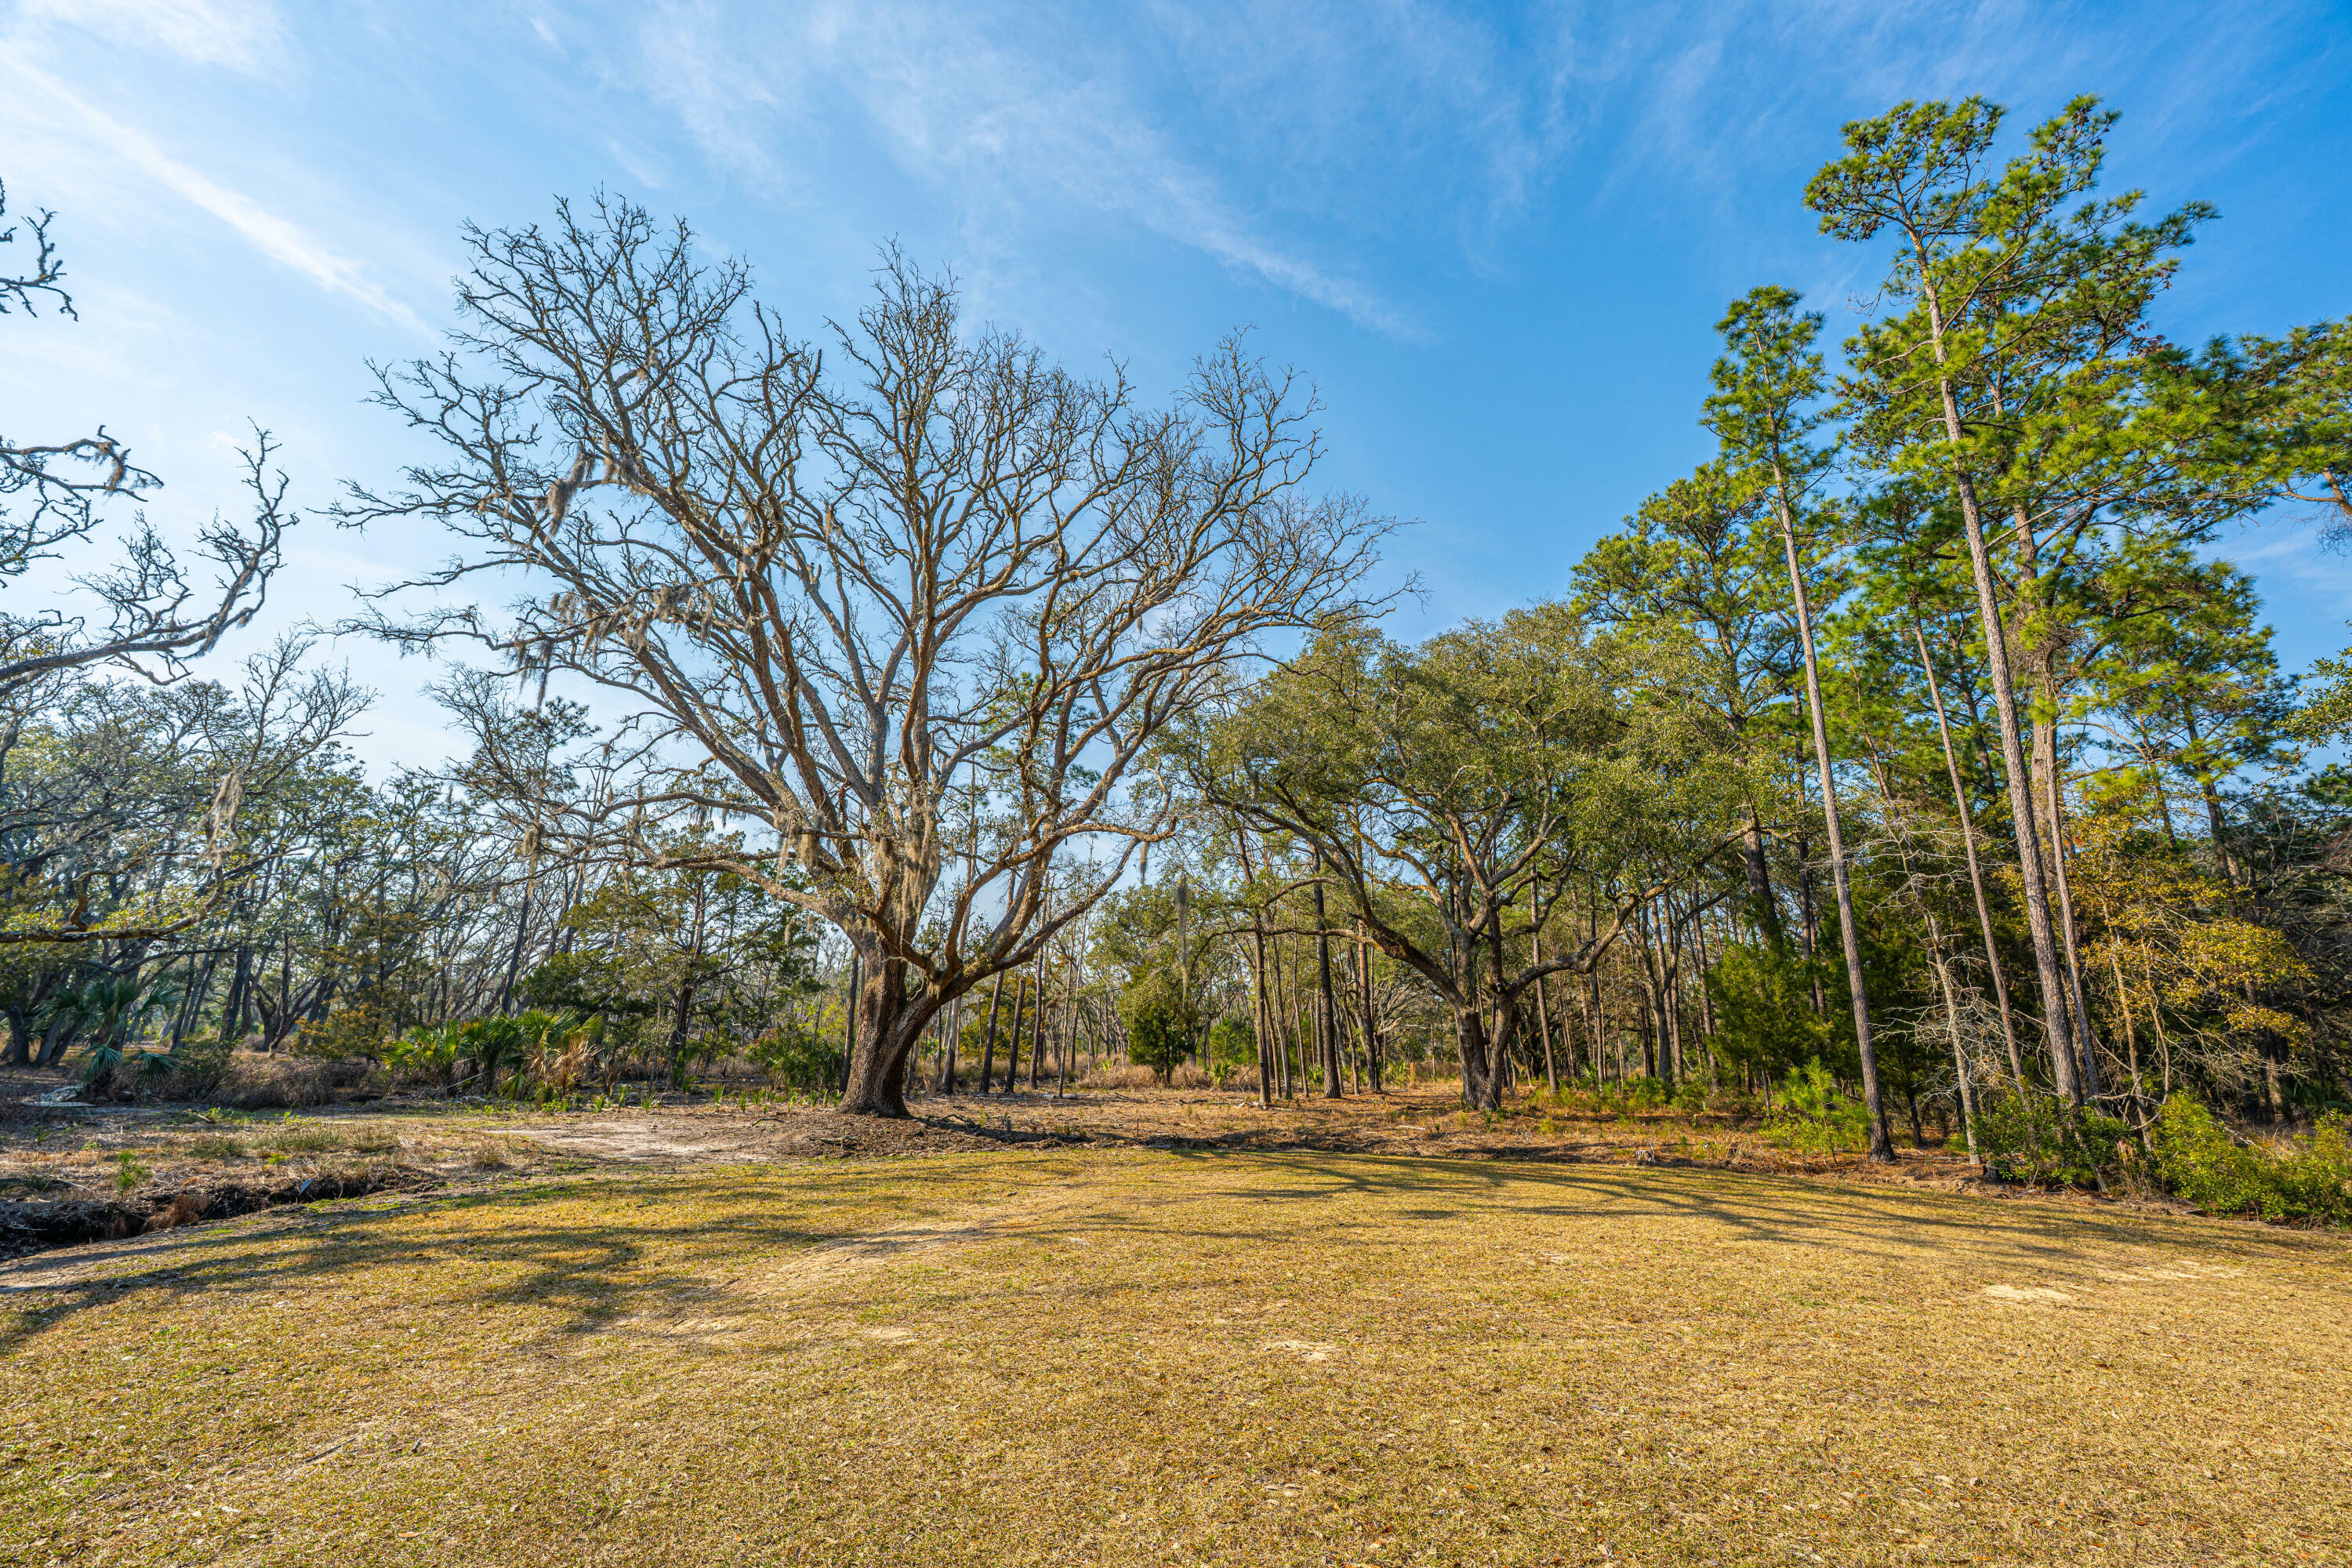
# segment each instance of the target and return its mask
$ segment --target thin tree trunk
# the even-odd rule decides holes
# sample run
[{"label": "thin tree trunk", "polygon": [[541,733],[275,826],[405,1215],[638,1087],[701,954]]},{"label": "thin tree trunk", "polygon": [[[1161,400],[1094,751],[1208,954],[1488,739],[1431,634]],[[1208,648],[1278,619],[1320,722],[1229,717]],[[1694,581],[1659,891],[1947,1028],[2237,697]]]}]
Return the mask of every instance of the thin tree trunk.
[{"label": "thin tree trunk", "polygon": [[1016,996],[1007,1037],[1008,1062],[1003,1092],[1010,1096],[1018,1088],[1021,1039],[1029,997],[1028,977],[1024,974],[1015,974]]},{"label": "thin tree trunk", "polygon": [[996,1043],[1002,989],[1004,980],[1004,971],[1000,969],[994,975],[984,1034],[982,1066],[978,1092],[983,1097],[992,1092],[994,1047]]},{"label": "thin tree trunk", "polygon": [[1039,1087],[1040,1062],[1044,1053],[1044,1034],[1048,1000],[1046,954],[1045,947],[1041,944],[1036,962],[1035,1002],[1033,1011],[1028,1088],[1034,1093]]},{"label": "thin tree trunk", "polygon": [[1981,1163],[1977,1133],[1977,1118],[1970,1066],[1963,1045],[1961,1026],[1948,960],[1944,951],[1939,926],[1931,910],[1927,914],[1930,936],[1930,962],[1937,977],[1947,1017],[1955,1064],[1957,1094],[1959,1101],[1968,1151],[1971,1161]]},{"label": "thin tree trunk", "polygon": [[1894,1155],[1883,1105],[1861,953],[1832,762],[1809,602],[1784,477],[1777,458],[1773,463],[1776,501],[1792,591],[1804,667],[1807,700],[1827,834],[1862,1073],[1864,1102],[1872,1124],[1870,1154],[1874,1161],[1892,1162]]},{"label": "thin tree trunk", "polygon": [[862,1008],[861,956],[854,945],[850,951],[845,998],[845,1028],[843,1092],[845,1096],[848,1093],[858,1037],[858,1016]]},{"label": "thin tree trunk", "polygon": [[1274,1016],[1267,973],[1268,952],[1263,914],[1253,905],[1253,991],[1256,1017],[1257,1098],[1261,1109],[1271,1109],[1273,1101],[1274,1052]]},{"label": "thin tree trunk", "polygon": [[1324,896],[1319,875],[1314,886],[1314,907],[1318,929],[1317,942],[1318,974],[1318,1026],[1322,1038],[1324,1099],[1342,1099],[1338,1057],[1339,1047],[1328,939],[1325,927],[1327,919]]},{"label": "thin tree trunk", "polygon": [[1776,899],[1772,893],[1762,826],[1753,804],[1748,806],[1742,834],[1743,864],[1750,917],[1760,937],[1776,953],[1785,950],[1786,937]]},{"label": "thin tree trunk", "polygon": [[1919,647],[1961,829],[1972,890],[2007,1053],[2022,1111],[2026,1108],[2028,1092],[2003,966],[2000,958],[1977,847],[1975,831],[1930,652],[1916,621],[1913,629]]},{"label": "thin tree trunk", "polygon": [[1286,1101],[1293,1097],[1294,1081],[1291,1051],[1291,1037],[1297,1025],[1298,1016],[1295,976],[1295,964],[1285,960],[1283,940],[1277,935],[1274,946],[1274,978],[1277,1004],[1281,1009],[1281,1017],[1276,1041],[1279,1054],[1280,1091]]},{"label": "thin tree trunk", "polygon": [[2082,979],[2064,836],[2061,772],[2056,752],[2055,727],[2053,723],[2046,783],[2050,818],[2052,867],[2058,891],[2064,954],[2085,1096],[2097,1096],[2102,1089],[2096,1060],[2097,1038],[2089,1016]]},{"label": "thin tree trunk", "polygon": [[496,1010],[502,1015],[511,1011],[513,989],[519,973],[520,962],[526,942],[533,894],[532,882],[527,879],[517,917],[517,931],[511,946]]},{"label": "thin tree trunk", "polygon": [[[1559,1080],[1552,1039],[1552,1025],[1548,998],[1549,975],[1538,977],[1536,983],[1538,1020],[1543,1044],[1544,1062],[1548,1093],[1556,1099],[1559,1093]],[[1542,963],[1539,931],[1531,934],[1531,963],[1539,969]]]}]

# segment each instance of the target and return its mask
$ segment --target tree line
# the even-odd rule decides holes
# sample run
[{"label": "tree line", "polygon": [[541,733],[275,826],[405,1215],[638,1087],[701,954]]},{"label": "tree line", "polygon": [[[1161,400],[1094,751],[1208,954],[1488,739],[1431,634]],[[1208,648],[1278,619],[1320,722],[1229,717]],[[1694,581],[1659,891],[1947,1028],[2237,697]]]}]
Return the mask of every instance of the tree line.
[{"label": "tree line", "polygon": [[[341,747],[367,698],[300,637],[208,679],[213,647],[257,611],[292,514],[265,432],[247,456],[252,519],[201,536],[214,577],[197,587],[143,519],[74,607],[0,618],[0,993],[13,1061],[162,1059],[232,1042],[479,1065],[515,1019],[652,1071],[747,1055],[857,1113],[903,1115],[910,1091],[1085,1072],[1126,1058],[1281,1095],[1352,1093],[1439,1072],[1487,1110],[1534,1085],[1690,1102],[1838,1085],[1872,1153],[1890,1157],[1898,1130],[2051,1149],[2147,1134],[2176,1092],[2274,1123],[2307,1120],[2346,1101],[2344,858],[2352,777],[2309,759],[2352,728],[2345,661],[2283,675],[2251,580],[2218,555],[2228,531],[2284,510],[2352,528],[2347,323],[2175,344],[2153,319],[2209,209],[2158,213],[2098,184],[2114,116],[2086,98],[2011,140],[2000,108],[1971,98],[1855,121],[1801,198],[1819,228],[1882,270],[1843,339],[1792,290],[1767,284],[1729,303],[1698,420],[1714,448],[1569,565],[1565,593],[1409,642],[1383,632],[1382,513],[1321,488],[1312,388],[1229,338],[1163,403],[965,319],[955,286],[887,249],[866,309],[805,341],[686,228],[606,196],[519,229],[472,229],[447,350],[375,371],[375,401],[432,454],[387,481],[358,480],[308,525],[437,532],[449,553],[332,628],[433,656],[463,761],[369,783]],[[0,445],[6,574],[96,550],[100,520],[161,484],[105,433]],[[46,213],[18,224],[36,266],[0,286],[0,310],[71,309]]]}]

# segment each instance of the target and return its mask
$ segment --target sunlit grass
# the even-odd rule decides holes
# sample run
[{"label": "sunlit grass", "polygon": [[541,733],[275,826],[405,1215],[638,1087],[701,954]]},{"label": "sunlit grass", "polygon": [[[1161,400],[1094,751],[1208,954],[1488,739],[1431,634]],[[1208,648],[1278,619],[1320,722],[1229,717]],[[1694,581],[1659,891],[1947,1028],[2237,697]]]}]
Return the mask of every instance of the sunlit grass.
[{"label": "sunlit grass", "polygon": [[291,1233],[199,1235],[160,1273],[14,1298],[0,1330],[0,1561],[164,1563],[1391,1563],[2336,1561],[2352,1492],[2352,1243],[2333,1236],[1697,1172],[1302,1154],[1129,1151],[971,1155],[553,1182],[375,1213],[338,1211]]}]

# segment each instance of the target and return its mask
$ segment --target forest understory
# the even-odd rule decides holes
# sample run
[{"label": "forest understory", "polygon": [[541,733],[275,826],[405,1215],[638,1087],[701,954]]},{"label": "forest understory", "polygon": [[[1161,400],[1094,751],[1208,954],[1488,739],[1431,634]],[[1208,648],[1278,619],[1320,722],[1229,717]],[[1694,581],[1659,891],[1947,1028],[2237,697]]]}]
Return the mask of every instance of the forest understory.
[{"label": "forest understory", "polygon": [[[847,1160],[793,1151],[827,1113],[670,1108],[555,1118],[373,1110],[264,1124],[350,1141],[396,1131],[403,1160],[449,1166],[444,1190],[320,1204],[0,1264],[0,1560],[35,1563],[2343,1563],[2352,1428],[2352,1242],[2343,1236],[2070,1202],[1979,1203],[1955,1192],[1748,1172],[1529,1161],[1483,1127],[1412,1144],[1435,1105],[1271,1112],[1140,1094],[1083,1103],[992,1102],[992,1141],[944,1115],[882,1131],[941,1153]],[[142,1160],[174,1177],[201,1160],[152,1125]],[[1562,1147],[1633,1150],[1648,1129],[1578,1130]],[[1253,1119],[1291,1126],[1291,1148],[1234,1145]],[[31,1157],[20,1125],[8,1130],[11,1174]],[[463,1150],[504,1163],[457,1179]]]}]

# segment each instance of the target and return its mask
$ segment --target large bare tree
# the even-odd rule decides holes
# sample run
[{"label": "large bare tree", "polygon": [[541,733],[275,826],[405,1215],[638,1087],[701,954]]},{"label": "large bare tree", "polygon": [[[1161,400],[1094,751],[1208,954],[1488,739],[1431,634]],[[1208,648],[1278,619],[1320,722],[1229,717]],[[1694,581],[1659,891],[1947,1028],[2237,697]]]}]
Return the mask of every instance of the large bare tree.
[{"label": "large bare tree", "polygon": [[[1013,332],[969,327],[953,285],[885,250],[871,302],[822,350],[791,338],[739,260],[705,261],[687,231],[605,198],[542,226],[467,233],[473,258],[457,297],[463,324],[439,359],[381,370],[380,399],[440,447],[389,493],[355,488],[341,513],[352,524],[435,520],[457,543],[446,563],[403,586],[436,601],[414,612],[380,603],[366,624],[408,647],[468,643],[510,658],[533,705],[473,682],[458,705],[489,768],[527,810],[537,849],[734,871],[846,932],[864,973],[843,1110],[900,1116],[904,1064],[935,1014],[979,982],[1024,963],[1118,881],[1137,849],[1171,831],[1169,796],[1151,778],[1150,742],[1282,630],[1370,611],[1360,586],[1386,526],[1352,500],[1308,498],[1301,489],[1318,453],[1312,397],[1225,342],[1169,408],[1146,408],[1116,365],[1100,380],[1072,375]],[[577,683],[608,727],[592,742],[575,710],[544,700],[551,673]],[[711,826],[689,853],[665,847],[655,825],[684,816]],[[501,614],[476,601],[499,584],[515,596]]]}]

